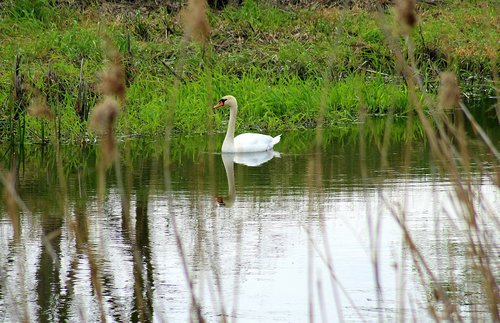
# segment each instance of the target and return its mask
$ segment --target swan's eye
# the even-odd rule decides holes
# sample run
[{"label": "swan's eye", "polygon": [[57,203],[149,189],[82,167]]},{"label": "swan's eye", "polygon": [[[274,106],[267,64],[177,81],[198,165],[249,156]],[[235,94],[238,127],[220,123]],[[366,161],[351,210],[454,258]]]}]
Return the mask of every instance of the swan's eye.
[{"label": "swan's eye", "polygon": [[228,99],[222,99],[218,102],[224,104],[227,100]]}]

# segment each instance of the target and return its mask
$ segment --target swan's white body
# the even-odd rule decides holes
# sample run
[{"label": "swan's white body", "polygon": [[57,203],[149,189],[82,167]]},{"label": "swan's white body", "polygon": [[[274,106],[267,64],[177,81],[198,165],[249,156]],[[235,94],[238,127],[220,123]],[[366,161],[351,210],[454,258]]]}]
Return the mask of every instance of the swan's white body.
[{"label": "swan's white body", "polygon": [[266,135],[254,133],[245,133],[237,136],[231,141],[226,135],[226,137],[223,143],[222,152],[260,152],[272,150],[274,145],[276,145],[280,140],[280,135],[273,137]]},{"label": "swan's white body", "polygon": [[237,112],[238,108],[236,99],[233,96],[229,95],[228,96],[224,96],[214,108],[225,106],[229,107],[230,111],[230,117],[227,132],[222,147],[222,152],[228,152],[232,153],[241,152],[259,152],[272,150],[274,145],[276,145],[280,140],[281,135],[274,137],[267,135],[252,133],[245,133],[234,137],[235,128]]}]

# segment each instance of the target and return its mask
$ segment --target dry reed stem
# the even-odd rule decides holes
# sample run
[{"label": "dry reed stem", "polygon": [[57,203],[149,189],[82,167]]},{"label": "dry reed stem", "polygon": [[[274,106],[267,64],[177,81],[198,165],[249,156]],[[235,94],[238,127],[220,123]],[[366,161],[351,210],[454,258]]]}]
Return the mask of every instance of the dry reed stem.
[{"label": "dry reed stem", "polygon": [[[117,184],[120,194],[120,199],[122,210],[122,221],[124,229],[124,239],[130,243],[132,250],[134,285],[135,296],[137,304],[139,321],[144,322],[148,322],[152,321],[152,314],[147,306],[147,302],[151,293],[151,289],[146,287],[146,298],[143,296],[144,292],[144,282],[142,266],[142,256],[137,244],[136,237],[130,233],[134,231],[130,215],[130,192],[125,185],[122,174],[119,159],[117,158],[113,158]],[[132,187],[132,179],[129,178],[132,171],[130,168],[128,171],[128,187]]]},{"label": "dry reed stem", "polygon": [[[117,157],[117,150],[115,146],[114,127],[119,111],[119,103],[111,97],[116,97],[123,102],[125,99],[125,85],[124,81],[125,75],[121,62],[121,57],[118,52],[109,39],[105,39],[104,45],[108,61],[101,75],[101,82],[99,86],[100,91],[106,95],[105,99],[93,108],[89,124],[89,129],[94,130],[99,136],[101,154],[98,164],[98,198],[99,212],[102,212],[102,206],[104,198],[106,175],[106,171]],[[100,313],[100,320],[105,322],[106,318],[104,308],[104,302],[101,281],[101,275],[99,266],[93,253],[85,242],[88,234],[88,226],[86,225],[82,228],[75,227],[74,231],[78,241],[84,245],[84,251],[86,254],[89,262],[91,273],[91,283],[96,294]],[[82,237],[80,233],[84,234]]]},{"label": "dry reed stem", "polygon": [[[170,209],[173,203],[173,197],[171,191],[170,155],[171,150],[171,137],[177,97],[178,99],[181,78],[174,79],[174,84],[166,116],[164,160],[164,184],[167,195],[168,208]],[[194,289],[194,284],[190,274],[187,262],[187,259],[175,215],[173,212],[169,211],[168,214],[171,222],[178,253],[181,261],[181,265],[183,273],[189,288],[191,303],[191,307],[195,315],[195,321],[200,322],[205,322],[201,309],[201,306]],[[182,71],[184,63],[184,59],[182,54],[176,65],[176,75],[182,75]],[[187,45],[183,41],[183,46]]]},{"label": "dry reed stem", "polygon": [[[21,220],[19,212],[19,208],[30,218],[34,217],[24,202],[19,196],[16,189],[16,172],[14,169],[4,175],[3,171],[0,167],[0,181],[3,185],[5,187],[4,198],[9,219],[12,222],[14,234],[14,239],[15,243],[21,246]],[[16,306],[14,309],[20,322],[31,322],[28,307],[27,293],[25,289],[26,284],[25,271],[25,267],[18,261],[20,284],[22,290],[23,302],[22,315]],[[57,256],[49,241],[46,236],[42,236],[42,242],[53,261],[55,266],[59,264]],[[2,284],[5,279],[0,267],[0,275],[2,279]],[[26,254],[21,254],[18,259],[26,259]],[[25,248],[19,248],[20,252],[24,252]],[[15,299],[14,293],[10,296]]]},{"label": "dry reed stem", "polygon": [[[328,272],[331,278],[335,283],[343,294],[346,298],[351,307],[353,308],[357,315],[360,321],[364,322],[364,323],[368,322],[353,299],[350,296],[346,288],[342,284],[339,280],[334,270],[333,261],[326,256],[321,253],[320,248],[316,244],[312,237],[313,236],[310,230],[309,226],[302,225],[307,234],[308,240],[316,253],[325,266],[328,268]],[[343,316],[340,317],[343,318]]]},{"label": "dry reed stem", "polygon": [[[311,235],[307,235],[309,236],[307,247],[307,265],[308,307],[308,322],[314,322],[314,295],[313,290],[314,276],[314,260],[313,239]],[[313,201],[314,193],[312,189],[308,193],[308,207],[307,214],[308,218],[306,223],[307,223],[306,231],[310,232],[312,228],[311,227],[312,218],[314,215],[314,203]],[[313,159],[314,155],[313,155],[308,159],[307,166],[307,186],[312,188],[314,185],[314,171],[315,163]]]},{"label": "dry reed stem", "polygon": [[[322,223],[321,227],[322,231],[324,249],[325,251],[327,260],[331,263],[331,269],[334,270],[333,259],[332,252],[330,248],[331,244],[329,242],[326,223],[324,223],[325,219],[325,213],[324,204],[325,206],[324,196],[325,196],[323,188],[323,169],[324,169],[321,156],[320,145],[315,145],[316,153],[314,156],[314,165],[315,183],[314,187],[318,188],[318,195],[320,199],[319,203],[319,218]],[[330,276],[330,282],[336,308],[337,312],[337,318],[339,322],[344,322],[344,317],[341,300],[340,296],[339,289],[334,279]]]},{"label": "dry reed stem", "polygon": [[438,95],[438,107],[442,109],[451,109],[457,107],[460,100],[460,91],[457,78],[455,74],[451,72],[442,72],[440,76],[440,85]]},{"label": "dry reed stem", "polygon": [[[334,299],[337,315],[338,322],[344,322],[344,317],[339,290],[339,283],[336,279],[334,272],[334,268],[333,259],[325,223],[323,193],[322,179],[323,175],[322,173],[323,169],[320,146],[321,140],[316,137],[316,144],[314,148],[314,154],[309,158],[307,166],[307,186],[313,188],[309,191],[308,198],[308,218],[314,216],[314,205],[319,205],[318,218],[321,222],[321,230],[323,241],[323,246],[325,255],[322,255],[328,264],[330,275],[330,280],[331,288]],[[313,271],[314,266],[313,259],[314,251],[319,253],[312,237],[311,230],[311,225],[312,221],[307,221],[307,225],[305,229],[308,235],[308,279],[309,315],[310,321],[314,321],[314,295],[313,291],[314,283]],[[327,314],[323,314],[322,303],[323,299],[319,299],[320,312],[323,317]],[[319,201],[315,201],[314,196],[319,196]],[[320,284],[319,279],[316,279],[316,285]],[[318,136],[318,131],[315,135]]]},{"label": "dry reed stem", "polygon": [[[375,286],[376,286],[377,304],[377,308],[383,308],[384,301],[380,276],[380,271],[378,249],[381,225],[381,214],[377,217],[377,221],[375,225],[373,223],[373,218],[370,205],[367,202],[366,207],[366,217],[368,229],[370,256],[370,260],[372,264]],[[366,102],[361,88],[356,87],[355,91],[357,92],[359,99],[359,140],[360,168],[362,180],[365,185],[369,185],[368,168],[366,162],[367,159],[365,134],[366,132],[366,124],[369,117]],[[383,311],[378,312],[380,322],[384,321],[383,316]]]},{"label": "dry reed stem", "polygon": [[[24,202],[17,193],[15,188],[9,180],[8,176],[4,174],[3,170],[0,166],[0,181],[8,192],[9,195],[15,203],[20,210],[25,214],[30,217],[34,217],[33,213],[32,213]],[[52,247],[52,246],[45,236],[42,237],[42,242],[45,247],[50,255],[55,265],[58,265],[59,261],[58,260],[57,255]]]},{"label": "dry reed stem", "polygon": [[479,135],[483,141],[497,160],[498,161],[500,162],[500,154],[493,143],[492,143],[490,138],[488,136],[480,126],[475,119],[463,102],[460,101],[459,104],[460,109],[462,110],[468,119],[471,123],[474,129]]},{"label": "dry reed stem", "polygon": [[[193,309],[195,316],[195,321],[202,323],[205,322],[201,309],[201,306],[194,290],[194,284],[190,274],[187,262],[187,259],[177,223],[175,214],[169,210],[169,213],[175,240],[184,276],[188,285],[191,302],[191,308]],[[165,136],[164,171],[164,177],[165,189],[167,193],[167,204],[169,209],[170,209],[173,203],[173,197],[171,191],[170,159],[170,154],[171,132],[175,105],[173,105],[169,110],[169,117],[167,120],[167,124]],[[177,85],[174,89],[174,96],[171,98],[173,103],[178,93],[178,80]]]},{"label": "dry reed stem", "polygon": [[[430,281],[437,286],[432,290],[435,297],[435,301],[442,301],[448,317],[451,318],[451,314],[455,313],[459,322],[464,322],[455,304],[452,304],[446,291],[437,278],[422,253],[421,253],[413,239],[411,234],[405,222],[402,221],[406,216],[398,216],[407,213],[403,211],[400,206],[398,208],[381,193],[380,192],[380,197],[382,201],[390,211],[390,214],[399,226],[404,236],[404,240],[412,256],[413,262],[420,278],[422,286],[425,286],[426,276],[430,278]],[[439,316],[433,303],[429,303],[429,310],[435,321],[440,321]]]},{"label": "dry reed stem", "polygon": [[[122,220],[126,229],[125,237],[130,243],[132,247],[134,282],[134,288],[138,311],[139,320],[144,322],[152,320],[152,314],[147,306],[148,295],[152,294],[150,289],[146,287],[146,300],[143,296],[144,286],[141,255],[134,237],[130,234],[133,230],[130,218],[130,190],[133,181],[132,176],[130,150],[127,139],[125,143],[125,152],[127,172],[127,187],[123,179],[114,132],[115,123],[120,111],[120,103],[125,104],[126,94],[126,77],[122,57],[110,39],[105,36],[104,43],[104,50],[108,60],[101,74],[100,91],[107,97],[93,109],[89,124],[89,128],[97,132],[100,138],[100,144],[101,156],[98,167],[98,185],[100,212],[102,212],[102,205],[106,178],[105,171],[114,163],[118,187],[120,192],[122,212]],[[104,315],[104,310],[102,302],[102,296],[99,268],[91,253],[88,254],[93,276],[93,281],[101,310],[101,321]],[[126,123],[125,131],[128,135],[128,127]]]},{"label": "dry reed stem", "polygon": [[[414,64],[411,68],[403,56],[391,34],[386,32],[387,39],[396,56],[397,62],[408,84],[410,99],[426,132],[432,151],[438,159],[442,160],[442,167],[449,174],[454,185],[456,195],[464,207],[463,218],[469,226],[469,245],[472,249],[472,255],[480,264],[480,271],[486,283],[483,287],[486,289],[489,301],[490,311],[494,320],[498,320],[498,298],[494,296],[498,294],[498,287],[495,283],[491,283],[493,275],[488,264],[488,258],[484,251],[484,246],[480,239],[472,238],[479,235],[481,230],[478,226],[476,220],[477,214],[473,205],[473,196],[469,181],[463,179],[456,164],[455,156],[464,164],[468,162],[466,151],[466,142],[463,130],[458,129],[446,119],[440,120],[433,113],[433,109],[429,111],[434,120],[438,130],[437,134],[423,111],[422,104],[415,93],[418,88],[429,105],[433,106],[432,101],[426,93],[419,76],[418,70]],[[444,80],[440,98],[444,105],[459,104],[462,110],[475,126],[473,117],[463,103],[459,102],[459,91],[457,94],[458,83],[448,74]],[[431,274],[425,261],[417,250],[404,223],[398,220],[405,234],[405,239],[410,248],[415,262],[422,264],[426,270],[427,274]],[[462,154],[458,154],[454,146],[440,122],[444,122],[448,129],[453,129],[454,133],[458,134]],[[461,321],[457,305],[446,298],[444,312],[449,318],[454,312]],[[485,143],[498,159],[498,156],[488,137],[481,131],[477,130]],[[447,294],[439,285],[435,294],[441,297]],[[428,303],[434,318],[438,319],[434,304]],[[413,56],[409,59],[414,62]],[[432,275],[430,280],[435,281]],[[412,41],[407,38],[408,43]],[[477,124],[477,129],[481,128]],[[424,277],[420,275],[423,281]]]},{"label": "dry reed stem", "polygon": [[[101,280],[101,273],[99,265],[96,259],[96,256],[89,246],[89,227],[87,215],[81,214],[79,219],[73,219],[69,223],[69,229],[74,233],[76,242],[76,248],[85,254],[87,257],[90,269],[91,283],[96,295],[100,314],[100,322],[106,322],[106,318],[104,306],[103,290]],[[83,313],[80,314],[84,317]]]},{"label": "dry reed stem", "polygon": [[206,12],[206,0],[189,0],[187,7],[183,8],[180,13],[180,17],[186,37],[193,39],[203,45],[206,45],[209,39],[210,35],[210,26]]},{"label": "dry reed stem", "polygon": [[319,295],[317,295],[319,303],[320,314],[322,322],[328,322],[328,317],[326,311],[326,307],[324,301],[324,296],[321,281],[318,279],[316,282],[317,294]]},{"label": "dry reed stem", "polygon": [[[500,63],[500,55],[497,54],[495,57],[491,57],[491,62],[493,79],[496,96],[496,113],[497,119],[500,125],[500,79],[499,75],[500,71],[499,71],[498,67]],[[500,186],[500,178],[499,179],[498,185]],[[498,176],[500,177],[500,174]]]},{"label": "dry reed stem", "polygon": [[[139,315],[139,320],[144,322],[152,320],[152,314],[147,306],[148,298],[152,293],[150,289],[146,286],[146,300],[143,296],[144,288],[141,254],[134,236],[129,233],[134,231],[130,219],[130,189],[133,184],[130,148],[128,137],[129,131],[127,118],[125,116],[125,151],[126,183],[123,178],[114,133],[114,125],[120,109],[120,103],[124,105],[126,98],[126,75],[122,56],[109,37],[104,37],[104,49],[108,61],[101,75],[101,82],[99,86],[101,92],[107,96],[103,102],[95,107],[91,119],[90,126],[98,131],[101,136],[100,144],[102,155],[99,166],[99,192],[104,193],[105,177],[105,170],[114,163],[114,167],[117,180],[117,185],[120,192],[123,225],[126,229],[125,237],[132,247],[134,282],[134,287]],[[128,34],[128,52],[131,56],[130,39]],[[118,102],[111,97],[119,98]]]},{"label": "dry reed stem", "polygon": [[[181,261],[183,272],[189,288],[191,300],[191,305],[195,313],[197,322],[201,323],[205,322],[201,310],[201,306],[198,301],[196,295],[194,291],[194,285],[189,273],[189,271],[183,245],[178,229],[175,219],[175,216],[172,216],[172,226],[174,230],[174,234],[179,254]],[[169,200],[169,205],[171,205],[172,200]]]}]

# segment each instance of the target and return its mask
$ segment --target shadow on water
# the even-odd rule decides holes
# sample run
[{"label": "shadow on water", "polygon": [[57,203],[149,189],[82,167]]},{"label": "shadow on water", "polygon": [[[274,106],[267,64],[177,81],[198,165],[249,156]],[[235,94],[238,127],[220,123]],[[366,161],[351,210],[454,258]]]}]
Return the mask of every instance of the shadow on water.
[{"label": "shadow on water", "polygon": [[[99,305],[92,287],[93,269],[88,257],[94,254],[103,291],[104,314],[108,321],[141,321],[141,314],[156,321],[186,321],[191,317],[190,296],[182,275],[170,221],[171,215],[176,217],[196,295],[208,321],[220,321],[220,315],[244,321],[264,320],[305,321],[308,317],[308,295],[317,303],[333,304],[334,296],[326,292],[330,268],[324,264],[324,243],[332,250],[340,285],[343,313],[347,319],[363,318],[371,322],[382,310],[386,319],[411,317],[411,307],[421,305],[402,300],[406,313],[394,313],[400,295],[394,283],[392,264],[402,266],[407,280],[402,298],[425,298],[429,286],[419,286],[411,261],[398,262],[404,251],[400,231],[386,218],[379,243],[385,293],[383,308],[378,307],[368,252],[365,213],[382,218],[388,211],[381,206],[380,193],[408,205],[408,223],[443,280],[452,275],[450,293],[457,297],[466,316],[484,318],[480,283],[470,286],[461,274],[474,265],[467,259],[464,242],[454,235],[454,230],[464,230],[446,222],[451,213],[450,203],[444,202],[450,194],[448,176],[437,171],[424,138],[413,144],[409,166],[405,157],[405,144],[408,139],[404,124],[394,123],[384,169],[380,160],[385,121],[373,120],[366,125],[366,152],[361,156],[358,128],[324,129],[321,150],[314,150],[315,132],[308,130],[284,133],[277,152],[253,154],[220,154],[208,150],[209,140],[200,136],[172,138],[170,164],[171,187],[168,193],[164,186],[163,142],[130,141],[131,160],[130,218],[123,215],[116,173],[108,170],[103,211],[99,210],[96,162],[99,151],[94,147],[62,146],[61,153],[67,184],[67,205],[61,201],[55,154],[51,146],[26,145],[22,152],[2,154],[4,169],[15,169],[16,188],[30,213],[18,209],[19,233],[15,234],[5,203],[0,208],[0,321],[12,321],[24,316],[39,321],[99,321]],[[487,151],[472,141],[471,150],[478,161],[471,170],[472,185],[482,192],[493,210],[499,208],[498,189],[492,182],[495,170]],[[314,251],[313,274],[308,273],[308,242]],[[313,314],[336,318],[335,310],[312,309]],[[497,126],[486,130],[497,145],[500,137]],[[364,166],[368,171],[368,182],[361,172]],[[417,126],[413,136],[423,138]],[[50,248],[39,238],[47,237]],[[325,231],[332,235],[328,241],[325,237]],[[222,136],[216,136],[215,141],[222,142]]]}]

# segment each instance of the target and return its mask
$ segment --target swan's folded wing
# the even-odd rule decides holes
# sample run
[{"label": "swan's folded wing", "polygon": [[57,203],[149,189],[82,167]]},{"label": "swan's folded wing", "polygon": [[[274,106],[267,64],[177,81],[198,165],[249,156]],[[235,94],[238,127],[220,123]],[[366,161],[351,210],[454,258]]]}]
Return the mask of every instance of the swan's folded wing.
[{"label": "swan's folded wing", "polygon": [[251,152],[264,151],[272,149],[274,145],[274,138],[270,136],[261,134],[251,133],[244,133],[234,138],[234,144],[236,152]]}]

